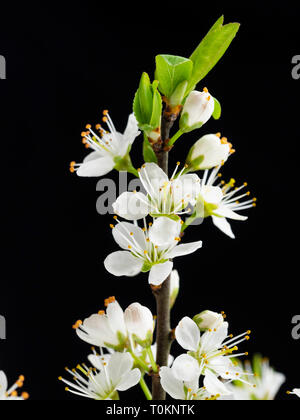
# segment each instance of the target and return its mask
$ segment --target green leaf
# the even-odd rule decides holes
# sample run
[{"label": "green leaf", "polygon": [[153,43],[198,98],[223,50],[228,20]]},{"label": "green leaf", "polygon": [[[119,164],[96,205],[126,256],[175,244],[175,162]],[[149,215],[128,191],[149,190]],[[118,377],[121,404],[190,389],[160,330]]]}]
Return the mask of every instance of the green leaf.
[{"label": "green leaf", "polygon": [[220,119],[222,111],[221,109],[221,105],[219,101],[215,98],[213,98],[214,100],[214,111],[212,115],[215,120],[216,120]]},{"label": "green leaf", "polygon": [[158,55],[156,58],[156,70],[155,77],[159,82],[159,88],[160,92],[168,98],[173,94],[179,84],[185,81],[190,79],[193,69],[193,62],[189,59],[177,56],[167,55]]},{"label": "green leaf", "polygon": [[143,73],[140,81],[139,90],[138,89],[140,107],[142,114],[144,123],[145,122],[149,122],[152,114],[152,102],[153,100],[151,84],[150,79],[147,73]]},{"label": "green leaf", "polygon": [[222,57],[230,45],[239,30],[240,24],[238,23],[230,23],[223,26],[224,17],[222,16],[213,26],[194,52],[190,58],[194,64],[192,76],[189,82],[188,91],[189,92],[203,79]]},{"label": "green leaf", "polygon": [[188,84],[188,82],[189,81],[185,80],[178,85],[169,100],[169,102],[171,107],[175,107],[178,105],[182,104],[185,97],[186,92]]},{"label": "green leaf", "polygon": [[143,152],[144,162],[150,163],[152,162],[157,163],[157,157],[146,135],[144,135]]},{"label": "green leaf", "polygon": [[153,96],[152,103],[152,112],[151,116],[150,125],[154,128],[160,127],[161,118],[162,110],[162,99],[160,94],[158,91],[158,86],[159,82],[155,80],[152,85],[152,92]]},{"label": "green leaf", "polygon": [[149,77],[147,73],[143,73],[138,90],[135,95],[133,105],[133,109],[134,113],[139,125],[139,128],[148,134],[157,129],[160,128],[161,121],[162,105],[162,99],[160,94],[158,91],[158,87],[159,81],[154,81],[151,85]]}]

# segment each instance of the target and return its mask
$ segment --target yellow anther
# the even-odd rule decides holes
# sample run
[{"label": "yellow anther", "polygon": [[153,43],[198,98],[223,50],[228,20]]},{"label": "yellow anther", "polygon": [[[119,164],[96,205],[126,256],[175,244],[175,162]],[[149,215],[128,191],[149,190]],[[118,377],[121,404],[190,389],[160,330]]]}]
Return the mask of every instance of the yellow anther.
[{"label": "yellow anther", "polygon": [[113,229],[116,227],[112,224],[110,224],[110,228]]},{"label": "yellow anther", "polygon": [[107,116],[109,112],[108,110],[104,110],[103,113],[104,116]]},{"label": "yellow anther", "polygon": [[204,86],[203,92],[208,93],[208,89],[205,87]]},{"label": "yellow anther", "polygon": [[221,138],[221,133],[219,132],[217,133],[216,134],[217,137]]}]

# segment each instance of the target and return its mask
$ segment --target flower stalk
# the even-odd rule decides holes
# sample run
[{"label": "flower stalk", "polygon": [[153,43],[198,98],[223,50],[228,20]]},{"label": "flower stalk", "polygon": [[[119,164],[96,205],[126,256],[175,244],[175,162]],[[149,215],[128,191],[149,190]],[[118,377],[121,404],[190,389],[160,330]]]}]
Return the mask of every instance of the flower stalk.
[{"label": "flower stalk", "polygon": [[[157,334],[156,338],[157,346],[157,351],[156,364],[160,367],[167,366],[171,347],[172,340],[170,339],[171,335],[170,305],[171,283],[171,275],[169,275],[160,288],[156,288],[153,292],[156,300],[157,312]],[[168,157],[169,153],[165,146],[169,139],[171,129],[178,115],[171,115],[168,113],[164,112],[162,119],[161,136],[162,134],[162,146],[160,151],[156,152],[158,165],[168,176]],[[166,400],[166,394],[160,383],[160,377],[157,375],[153,375],[152,380],[152,394],[153,400]]]}]

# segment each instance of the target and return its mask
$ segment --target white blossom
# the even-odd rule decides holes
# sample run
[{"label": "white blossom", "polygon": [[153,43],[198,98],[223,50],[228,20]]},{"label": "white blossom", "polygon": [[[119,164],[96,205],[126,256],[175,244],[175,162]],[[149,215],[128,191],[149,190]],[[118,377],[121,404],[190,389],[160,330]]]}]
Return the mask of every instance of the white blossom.
[{"label": "white blossom", "polygon": [[214,98],[210,94],[206,88],[204,88],[203,92],[196,91],[192,91],[188,96],[184,105],[181,116],[180,123],[180,127],[182,131],[190,131],[196,128],[199,128],[207,122],[213,114],[215,105],[214,104]]},{"label": "white blossom", "polygon": [[155,163],[145,163],[139,171],[139,177],[142,185],[147,194],[140,192],[123,192],[113,205],[114,212],[121,217],[130,220],[139,220],[145,218],[149,213],[154,217],[160,215],[181,215],[186,213],[185,209],[190,203],[193,204],[200,191],[200,178],[195,174],[189,174],[183,175],[185,167],[177,174],[181,162],[178,162],[171,178],[169,179],[165,172]]},{"label": "white blossom", "polygon": [[114,124],[107,111],[103,111],[105,115],[104,120],[108,126],[109,131],[105,131],[100,125],[95,126],[97,133],[92,129],[91,125],[87,125],[87,131],[82,133],[83,142],[87,148],[92,149],[92,153],[88,154],[82,163],[71,162],[70,168],[71,172],[76,172],[78,176],[85,177],[99,177],[107,174],[114,169],[119,160],[125,158],[129,159],[128,154],[135,139],[140,133],[135,116],[132,113],[129,117],[127,126],[123,134],[116,131]]},{"label": "white blossom", "polygon": [[[188,317],[184,317],[180,322],[175,330],[176,340],[188,353],[180,356],[175,360],[172,367],[175,371],[178,377],[186,381],[192,381],[200,374],[205,376],[204,384],[212,394],[220,394],[225,395],[222,391],[224,384],[217,378],[221,377],[224,380],[237,380],[248,383],[244,379],[247,375],[242,369],[234,364],[231,359],[248,353],[236,354],[232,354],[239,349],[237,345],[241,342],[249,339],[250,330],[234,338],[232,335],[228,335],[228,323],[224,322],[217,328],[211,329],[202,334],[196,323]],[[212,378],[212,373],[216,378]]]},{"label": "white blossom", "polygon": [[245,192],[241,191],[246,188],[248,184],[246,183],[239,187],[235,187],[236,182],[233,178],[227,183],[219,179],[223,176],[219,172],[220,166],[210,172],[206,170],[201,181],[201,190],[198,199],[198,207],[200,204],[202,211],[202,216],[207,217],[211,216],[214,225],[231,238],[236,238],[227,219],[243,221],[247,220],[247,217],[236,213],[256,206],[256,198],[254,198],[243,200],[245,198],[250,197],[250,191]]},{"label": "white blossom", "polygon": [[167,278],[170,274],[173,268],[173,259],[177,257],[191,254],[203,246],[201,241],[179,245],[181,229],[181,222],[174,221],[165,217],[160,217],[154,221],[152,226],[141,228],[134,224],[126,222],[119,222],[112,230],[114,239],[123,250],[112,253],[106,259],[104,264],[108,272],[116,276],[134,276],[142,272],[149,272],[149,283],[155,286],[161,285]]},{"label": "white blossom", "polygon": [[151,346],[153,338],[153,334],[154,326],[153,316],[151,312],[147,307],[143,306],[138,303],[134,303],[125,310],[124,317],[126,326],[129,333],[133,335],[137,342],[146,347]]},{"label": "white blossom", "polygon": [[[138,384],[141,378],[141,372],[138,368],[133,369],[133,360],[129,353],[121,353],[115,352],[106,359],[98,359],[101,361],[97,365],[97,371],[84,365],[78,365],[77,368],[72,370],[66,369],[69,374],[73,377],[74,382],[70,382],[62,377],[58,378],[67,385],[66,391],[70,392],[76,395],[96,400],[107,400],[118,399],[118,391],[125,391],[133,387]],[[98,369],[100,373],[97,372]]]},{"label": "white blossom", "polygon": [[197,325],[201,332],[202,331],[206,331],[210,329],[213,329],[218,328],[223,324],[224,320],[223,314],[221,314],[208,310],[206,310],[197,315],[193,318],[194,321]]},{"label": "white blossom", "polygon": [[[175,369],[167,367],[162,367],[160,370],[161,384],[163,388],[173,399],[182,400],[215,400],[221,397],[221,395],[226,396],[230,395],[225,386],[220,383],[216,384],[221,393],[215,393],[216,387],[215,381],[216,381],[215,377],[212,373],[208,372],[205,378],[205,386],[199,388],[199,381],[200,377],[198,375],[191,381],[186,381],[179,377]],[[209,389],[213,389],[213,393],[210,393]]]},{"label": "white blossom", "polygon": [[105,300],[105,304],[107,307],[106,312],[100,310],[98,314],[94,314],[83,321],[77,321],[74,327],[79,338],[90,344],[101,348],[106,347],[106,348],[121,351],[130,346],[134,349],[134,342],[137,340],[139,344],[143,344],[149,347],[152,343],[154,327],[153,317],[151,311],[138,303],[134,303],[127,308],[124,313],[119,304],[113,296]]},{"label": "white blossom", "polygon": [[[281,387],[286,379],[284,375],[275,371],[270,365],[268,359],[262,359],[258,354],[255,358],[255,362],[252,367],[250,361],[244,362],[244,371],[249,375],[248,377],[249,385],[244,383],[230,384],[228,389],[233,393],[235,400],[274,400]],[[242,369],[243,365],[241,365]]]},{"label": "white blossom", "polygon": [[195,171],[202,170],[211,169],[224,163],[225,163],[230,155],[236,151],[232,148],[232,144],[228,142],[227,138],[223,137],[219,134],[209,134],[202,137],[192,146],[188,155],[186,162],[190,169]]}]

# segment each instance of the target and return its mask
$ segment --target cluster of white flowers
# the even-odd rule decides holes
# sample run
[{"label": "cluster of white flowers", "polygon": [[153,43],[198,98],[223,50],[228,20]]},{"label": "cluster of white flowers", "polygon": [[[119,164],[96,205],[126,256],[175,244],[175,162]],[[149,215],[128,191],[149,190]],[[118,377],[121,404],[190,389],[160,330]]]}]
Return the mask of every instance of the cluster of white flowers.
[{"label": "cluster of white flowers", "polygon": [[[186,400],[206,400],[229,397],[234,395],[229,385],[233,380],[252,386],[249,377],[253,374],[245,371],[232,359],[248,353],[236,354],[239,343],[249,339],[250,330],[234,338],[228,334],[228,323],[224,321],[224,314],[220,314],[209,311],[205,311],[195,316],[193,320],[187,317],[182,319],[175,330],[175,337],[178,343],[188,352],[179,356],[174,360],[172,356],[169,357],[169,365],[159,368],[156,363],[156,346],[153,342],[153,336],[155,325],[155,321],[149,308],[133,302],[124,312],[114,297],[105,299],[106,311],[100,311],[83,321],[77,321],[73,326],[79,338],[88,343],[99,348],[98,354],[93,347],[93,354],[88,357],[91,367],[84,365],[78,365],[76,369],[70,370],[66,368],[67,372],[73,377],[73,382],[59,377],[67,386],[66,390],[80,396],[98,400],[109,399],[119,399],[118,392],[126,390],[140,383],[145,390],[146,385],[143,378],[147,374],[156,373],[160,375],[162,386],[172,398]],[[172,272],[172,293],[178,291],[179,277],[177,272]]]},{"label": "cluster of white flowers", "polygon": [[[161,118],[148,120],[140,108],[142,98],[137,93],[135,101],[135,114],[130,115],[128,125],[123,135],[117,132],[108,111],[104,112],[104,120],[109,130],[104,130],[99,123],[95,132],[89,124],[82,134],[84,144],[93,150],[81,164],[71,163],[70,170],[80,176],[103,176],[113,169],[130,172],[139,178],[141,187],[140,191],[126,191],[113,203],[114,221],[111,225],[113,238],[121,249],[108,255],[104,262],[106,270],[114,276],[135,276],[141,273],[148,273],[148,281],[154,292],[158,293],[166,279],[170,278],[171,289],[169,309],[173,307],[179,291],[179,275],[174,269],[174,259],[198,251],[202,246],[202,241],[181,243],[186,229],[198,219],[211,218],[214,225],[230,238],[236,238],[228,220],[246,221],[247,217],[240,212],[256,206],[256,198],[251,198],[245,182],[237,187],[234,178],[224,181],[220,171],[235,151],[232,144],[219,133],[203,135],[191,148],[183,165],[178,161],[170,178],[158,164],[155,158],[155,146],[161,141],[169,151],[180,136],[203,126],[215,112],[216,101],[205,87],[202,92],[192,91],[179,106],[175,106],[170,112],[180,117],[179,130],[171,139],[161,139],[161,127],[156,127]],[[283,375],[274,371],[266,360],[256,359],[255,368],[249,363],[242,364],[237,358],[247,356],[248,352],[239,352],[238,344],[250,339],[251,330],[235,336],[228,333],[229,325],[224,314],[206,310],[192,318],[185,316],[173,331],[174,338],[185,352],[174,359],[170,354],[167,366],[157,366],[156,344],[152,341],[156,323],[151,311],[138,303],[133,303],[124,312],[114,297],[105,301],[106,311],[101,311],[73,325],[79,338],[100,349],[87,357],[92,367],[83,364],[72,370],[66,369],[74,381],[58,378],[67,385],[66,390],[80,396],[98,400],[119,399],[119,393],[139,384],[148,400],[153,398],[145,380],[146,375],[159,376],[161,387],[170,397],[180,400],[215,400],[219,399],[246,400],[273,400],[285,380]],[[140,134],[139,127],[144,133],[145,140],[144,147],[152,147],[149,160],[136,170],[131,163],[130,152],[134,140]],[[149,85],[149,78],[143,75],[141,82],[146,90],[149,86],[149,104],[157,92],[157,84]],[[167,108],[171,104],[166,100]]]},{"label": "cluster of white flowers", "polygon": [[24,376],[20,376],[16,382],[9,388],[7,378],[4,372],[0,370],[0,401],[8,400],[17,401],[23,401],[28,399],[29,397],[28,393],[24,392],[19,395],[17,390],[23,387],[24,380],[25,380]]}]

